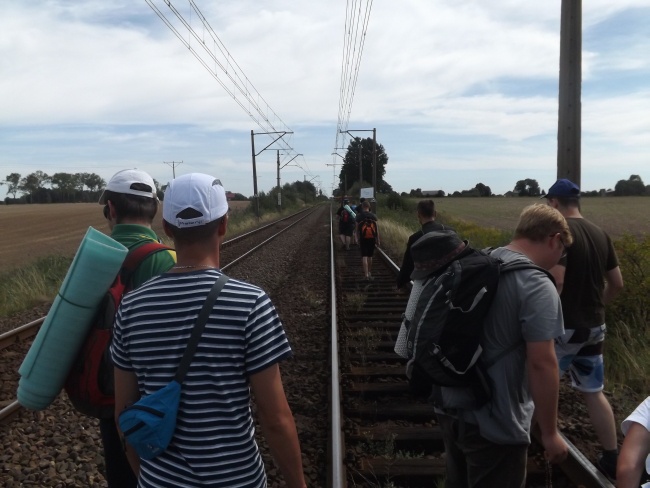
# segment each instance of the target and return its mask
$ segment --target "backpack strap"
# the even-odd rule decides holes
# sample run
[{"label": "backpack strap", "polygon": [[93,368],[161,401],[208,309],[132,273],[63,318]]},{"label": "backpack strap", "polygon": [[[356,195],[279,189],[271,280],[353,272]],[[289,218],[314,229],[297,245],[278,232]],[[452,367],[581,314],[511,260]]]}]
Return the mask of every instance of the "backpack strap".
[{"label": "backpack strap", "polygon": [[[540,271],[544,273],[549,278],[555,287],[555,280],[551,273],[547,270],[529,262],[521,261],[511,261],[509,262],[502,262],[500,268],[500,273],[508,272],[526,269],[530,269]],[[486,369],[495,364],[504,357],[515,350],[523,344],[521,343],[515,343],[502,351],[489,361],[484,361],[483,365]]]},{"label": "backpack strap", "polygon": [[120,276],[123,284],[128,284],[133,274],[141,263],[149,256],[155,253],[165,250],[169,250],[173,249],[156,241],[149,241],[130,251],[129,252],[122,265]]},{"label": "backpack strap", "polygon": [[506,272],[526,269],[530,269],[540,271],[546,275],[550,279],[554,286],[556,286],[555,280],[552,274],[547,270],[532,263],[523,261],[511,261],[509,262],[502,262],[500,269],[500,273]]},{"label": "backpack strap", "polygon": [[219,294],[229,278],[223,273],[215,282],[210,291],[205,301],[194,326],[189,340],[179,366],[173,379],[181,385],[190,365],[193,357],[198,346],[198,343],[210,314],[213,310],[214,304]]}]

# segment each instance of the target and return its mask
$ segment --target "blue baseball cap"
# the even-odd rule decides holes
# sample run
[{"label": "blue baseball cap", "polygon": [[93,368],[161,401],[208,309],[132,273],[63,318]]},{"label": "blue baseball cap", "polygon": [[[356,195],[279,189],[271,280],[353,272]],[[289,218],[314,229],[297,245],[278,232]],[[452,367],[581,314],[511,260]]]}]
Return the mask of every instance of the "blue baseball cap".
[{"label": "blue baseball cap", "polygon": [[567,179],[558,179],[549,189],[546,195],[544,195],[540,198],[580,198],[580,188],[576,184],[571,181]]}]

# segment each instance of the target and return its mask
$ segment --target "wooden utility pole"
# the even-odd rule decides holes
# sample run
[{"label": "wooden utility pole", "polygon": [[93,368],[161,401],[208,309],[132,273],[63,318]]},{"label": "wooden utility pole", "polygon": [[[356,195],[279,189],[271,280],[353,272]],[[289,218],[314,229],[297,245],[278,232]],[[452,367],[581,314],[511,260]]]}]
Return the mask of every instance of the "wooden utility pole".
[{"label": "wooden utility pole", "polygon": [[582,38],[582,0],[562,0],[561,13],[559,94],[557,153],[557,178],[567,178],[580,186],[581,182],[581,60]]},{"label": "wooden utility pole", "polygon": [[164,164],[166,164],[172,167],[173,173],[173,179],[175,179],[175,167],[178,165],[182,164],[182,160],[181,162],[171,161],[173,162],[164,162]]},{"label": "wooden utility pole", "polygon": [[372,175],[373,197],[376,201],[377,195],[377,157],[376,134],[376,128],[373,128],[373,147],[372,158],[373,162]]}]

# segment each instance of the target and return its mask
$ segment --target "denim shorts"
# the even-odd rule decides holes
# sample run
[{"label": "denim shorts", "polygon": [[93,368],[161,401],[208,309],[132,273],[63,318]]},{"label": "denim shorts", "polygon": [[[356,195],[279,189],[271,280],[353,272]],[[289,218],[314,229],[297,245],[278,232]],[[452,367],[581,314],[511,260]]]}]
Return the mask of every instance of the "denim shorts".
[{"label": "denim shorts", "polygon": [[588,329],[566,329],[565,334],[555,339],[555,350],[561,377],[568,371],[574,388],[580,391],[588,393],[601,391],[604,386],[604,375],[603,346],[606,329],[605,324]]}]

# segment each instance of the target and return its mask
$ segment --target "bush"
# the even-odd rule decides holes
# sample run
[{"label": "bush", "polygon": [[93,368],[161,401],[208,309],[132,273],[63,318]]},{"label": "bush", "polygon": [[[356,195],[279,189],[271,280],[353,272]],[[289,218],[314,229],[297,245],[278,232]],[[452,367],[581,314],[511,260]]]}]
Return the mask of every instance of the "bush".
[{"label": "bush", "polygon": [[386,201],[386,205],[389,209],[394,210],[402,210],[407,211],[409,210],[407,200],[403,198],[396,192],[391,192],[388,197]]},{"label": "bush", "polygon": [[624,282],[624,289],[606,308],[606,322],[608,326],[608,338],[605,343],[606,353],[606,378],[615,383],[623,384],[637,390],[646,391],[650,385],[646,373],[650,368],[650,351],[647,346],[650,335],[648,324],[650,313],[648,309],[648,298],[650,294],[650,235],[638,240],[629,234],[614,242]]}]

